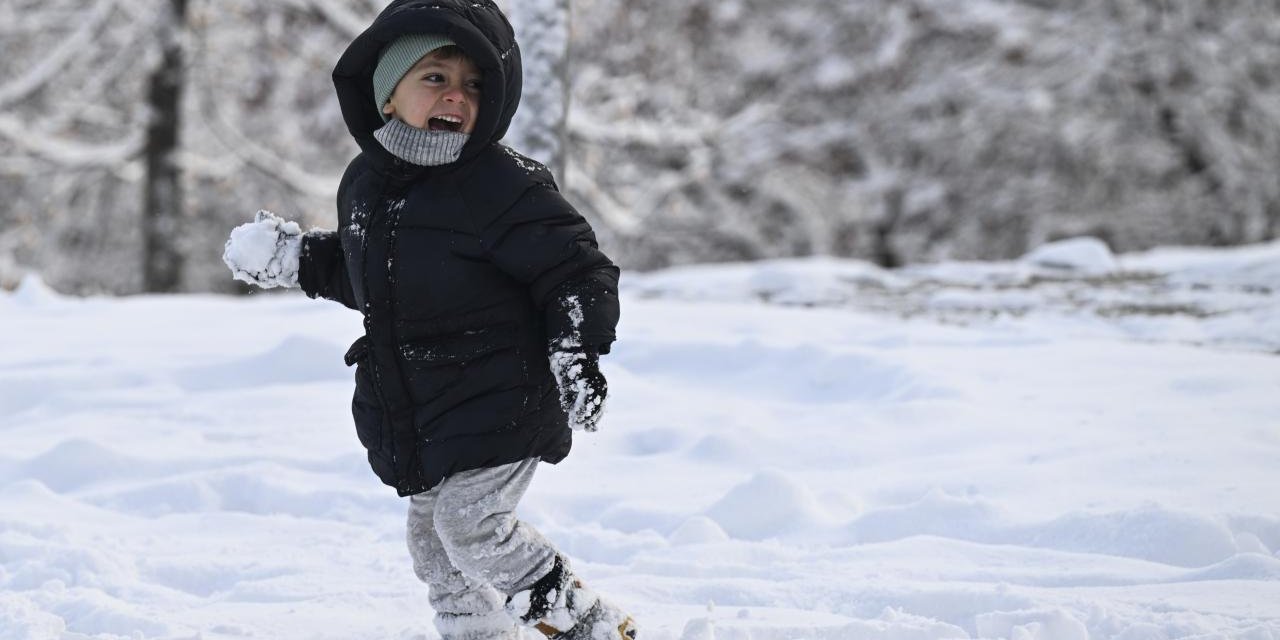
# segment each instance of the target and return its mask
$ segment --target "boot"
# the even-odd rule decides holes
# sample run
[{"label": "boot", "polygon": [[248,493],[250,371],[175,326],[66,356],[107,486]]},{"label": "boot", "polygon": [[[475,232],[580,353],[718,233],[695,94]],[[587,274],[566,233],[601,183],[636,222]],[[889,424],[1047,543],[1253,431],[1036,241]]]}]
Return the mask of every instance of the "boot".
[{"label": "boot", "polygon": [[569,571],[566,560],[556,555],[553,569],[528,589],[512,595],[507,602],[508,612],[522,624],[535,629],[551,640],[636,640],[636,626],[632,618],[616,606],[600,598]]},{"label": "boot", "polygon": [[550,636],[553,640],[637,640],[637,629],[634,620],[618,607],[602,599],[597,599],[596,604],[575,624],[567,630]]}]

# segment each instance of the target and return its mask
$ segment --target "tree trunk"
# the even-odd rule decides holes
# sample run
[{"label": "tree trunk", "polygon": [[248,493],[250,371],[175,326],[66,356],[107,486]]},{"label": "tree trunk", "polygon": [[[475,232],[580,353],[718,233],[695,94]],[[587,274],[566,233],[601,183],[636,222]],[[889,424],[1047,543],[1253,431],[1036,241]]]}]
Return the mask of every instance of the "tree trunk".
[{"label": "tree trunk", "polygon": [[180,172],[174,157],[179,141],[181,95],[185,81],[185,68],[182,49],[182,35],[187,15],[187,0],[168,0],[171,14],[166,33],[162,34],[162,61],[150,76],[148,92],[149,119],[145,151],[146,171],[143,219],[144,253],[144,288],[147,292],[160,293],[174,292],[180,289],[184,259],[178,243],[183,215],[183,197]]},{"label": "tree trunk", "polygon": [[566,162],[566,123],[569,100],[569,36],[570,0],[516,0],[508,3],[509,13],[522,51],[523,85],[521,104],[506,140],[507,144],[524,154],[547,165],[563,186]]}]

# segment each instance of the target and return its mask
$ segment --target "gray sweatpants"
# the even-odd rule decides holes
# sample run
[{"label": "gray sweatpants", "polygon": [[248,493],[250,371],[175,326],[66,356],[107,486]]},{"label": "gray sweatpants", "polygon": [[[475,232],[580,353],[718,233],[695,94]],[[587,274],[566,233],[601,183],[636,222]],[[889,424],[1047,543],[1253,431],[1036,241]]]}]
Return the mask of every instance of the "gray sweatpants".
[{"label": "gray sweatpants", "polygon": [[541,534],[515,517],[514,509],[531,481],[538,463],[535,457],[518,463],[454,474],[428,492],[411,496],[408,514],[407,540],[416,575],[428,585],[429,602],[437,614],[435,626],[445,640],[517,638],[514,622],[503,610],[507,596],[529,587],[553,568],[556,551]]}]

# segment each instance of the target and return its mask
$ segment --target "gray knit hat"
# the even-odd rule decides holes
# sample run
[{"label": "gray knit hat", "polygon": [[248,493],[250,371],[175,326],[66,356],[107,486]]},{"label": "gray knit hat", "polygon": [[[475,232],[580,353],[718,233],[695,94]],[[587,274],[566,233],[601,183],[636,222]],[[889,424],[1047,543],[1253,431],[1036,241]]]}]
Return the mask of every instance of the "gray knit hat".
[{"label": "gray knit hat", "polygon": [[373,83],[376,106],[384,121],[388,119],[382,112],[382,108],[390,98],[400,80],[422,57],[437,49],[456,44],[446,36],[437,34],[409,34],[399,38],[386,47],[381,53],[373,75]]}]

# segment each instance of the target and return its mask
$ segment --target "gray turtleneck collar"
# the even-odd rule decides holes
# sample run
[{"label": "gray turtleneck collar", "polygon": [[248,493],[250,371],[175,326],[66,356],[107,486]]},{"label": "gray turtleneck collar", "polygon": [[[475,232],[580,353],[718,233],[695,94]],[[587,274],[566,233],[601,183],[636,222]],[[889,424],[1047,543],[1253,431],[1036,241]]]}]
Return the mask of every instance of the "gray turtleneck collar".
[{"label": "gray turtleneck collar", "polygon": [[461,150],[470,137],[467,133],[444,131],[432,131],[411,126],[396,118],[392,118],[383,126],[372,133],[379,143],[391,153],[402,160],[419,166],[438,166],[455,162],[460,156]]}]

